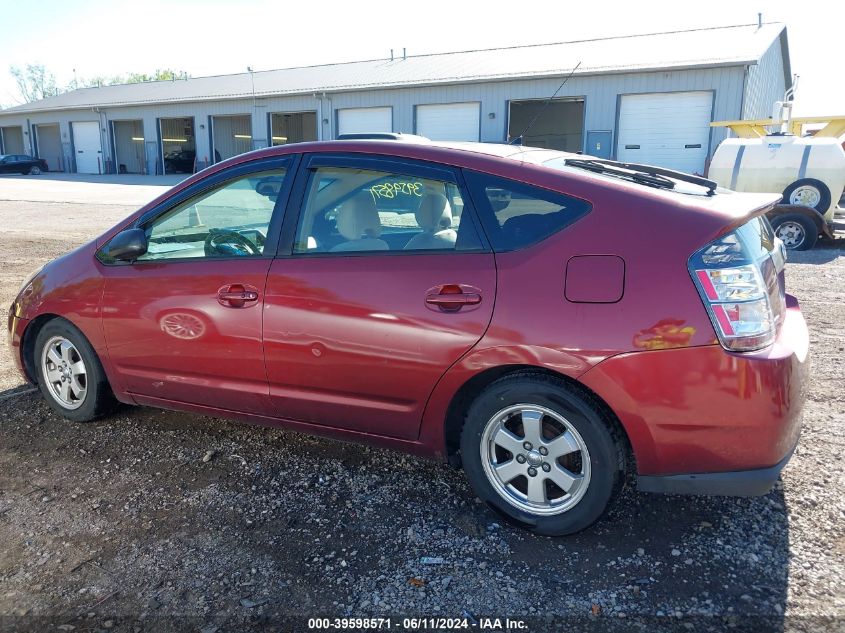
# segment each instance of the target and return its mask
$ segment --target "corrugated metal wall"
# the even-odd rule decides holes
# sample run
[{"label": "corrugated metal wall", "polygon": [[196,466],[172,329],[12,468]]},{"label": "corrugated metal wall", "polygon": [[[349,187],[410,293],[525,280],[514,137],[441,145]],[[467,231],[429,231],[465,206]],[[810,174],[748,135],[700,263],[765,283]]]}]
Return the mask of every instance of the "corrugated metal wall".
[{"label": "corrugated metal wall", "polygon": [[[707,90],[714,91],[713,121],[740,117],[743,90],[744,66],[648,73],[613,74],[570,78],[557,97],[579,97],[585,100],[584,133],[593,130],[616,130],[619,96],[626,94]],[[515,100],[548,98],[559,87],[562,79],[534,79],[389,90],[345,93],[337,93],[323,100],[323,110],[353,107],[388,105],[393,107],[394,131],[413,133],[413,106],[417,104],[480,101],[482,105],[481,118],[481,140],[487,142],[503,142],[507,140],[508,101]],[[725,136],[725,130],[715,129],[711,132],[711,152]],[[332,118],[322,126],[323,137],[334,137]]]},{"label": "corrugated metal wall", "polygon": [[771,116],[774,102],[782,100],[787,87],[786,78],[784,74],[784,61],[782,53],[780,37],[778,38],[765,53],[757,65],[749,66],[746,80],[745,99],[743,106],[742,119],[757,119]]},{"label": "corrugated metal wall", "polygon": [[[481,140],[485,142],[505,142],[507,136],[508,103],[512,100],[548,98],[558,88],[563,78],[548,79],[533,79],[336,93],[321,96],[307,95],[265,98],[222,101],[135,106],[103,110],[107,120],[142,119],[147,148],[147,160],[154,168],[158,149],[154,143],[158,137],[157,120],[178,117],[193,117],[198,168],[210,164],[213,156],[207,124],[211,116],[240,115],[251,113],[252,148],[270,146],[269,122],[271,113],[316,111],[318,138],[327,139],[336,137],[336,110],[342,108],[376,106],[392,106],[394,131],[410,133],[414,132],[414,105],[476,101],[481,103]],[[591,130],[615,130],[620,94],[700,90],[714,90],[714,120],[735,119],[741,116],[745,68],[740,66],[718,68],[572,77],[560,92],[558,97],[579,97],[585,100],[585,133]],[[67,140],[70,121],[98,120],[89,110],[0,115],[3,124],[20,125],[60,121],[63,141]],[[711,153],[726,132],[715,128],[711,134]],[[103,152],[109,154],[111,144],[103,141]],[[70,144],[64,142],[66,155],[70,155]],[[117,166],[111,156],[105,156],[117,170]]]}]

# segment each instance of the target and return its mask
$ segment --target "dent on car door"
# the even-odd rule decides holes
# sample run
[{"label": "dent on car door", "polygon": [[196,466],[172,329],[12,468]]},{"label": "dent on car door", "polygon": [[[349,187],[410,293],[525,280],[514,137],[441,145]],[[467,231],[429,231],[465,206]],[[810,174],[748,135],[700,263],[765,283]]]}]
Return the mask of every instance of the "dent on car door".
[{"label": "dent on car door", "polygon": [[272,255],[276,251],[280,215],[283,211],[289,161],[274,160],[218,176],[213,183],[198,183],[194,195],[180,196],[179,201],[166,204],[137,223],[148,237],[148,252],[130,264],[107,261],[108,245],[103,250],[105,289],[103,299],[103,324],[111,358],[131,394],[140,402],[177,401],[249,413],[268,414],[268,387],[263,365],[261,327],[264,286]]},{"label": "dent on car door", "polygon": [[416,439],[425,403],[441,375],[482,337],[492,316],[496,273],[493,257],[482,238],[469,202],[452,170],[375,158],[311,156],[302,171],[292,202],[301,212],[286,219],[285,234],[290,236],[271,267],[266,292],[264,318],[265,359],[275,415],[323,425],[407,439]]}]

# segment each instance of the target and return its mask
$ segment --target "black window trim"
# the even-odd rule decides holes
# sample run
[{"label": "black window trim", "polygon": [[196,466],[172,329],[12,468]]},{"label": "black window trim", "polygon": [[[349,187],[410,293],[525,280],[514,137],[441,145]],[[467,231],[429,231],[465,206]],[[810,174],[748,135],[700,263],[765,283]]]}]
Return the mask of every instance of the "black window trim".
[{"label": "black window trim", "polygon": [[198,181],[173,196],[168,198],[146,212],[134,221],[122,228],[120,232],[133,228],[143,228],[187,201],[200,196],[224,184],[241,178],[250,174],[280,169],[286,170],[282,188],[274,205],[269,225],[263,254],[246,258],[241,256],[223,256],[210,258],[200,257],[192,257],[126,261],[108,261],[106,253],[110,239],[97,250],[96,257],[105,266],[146,265],[209,261],[248,260],[272,260],[278,246],[282,223],[287,210],[296,172],[301,158],[301,154],[287,154],[251,161],[224,169],[208,177]]},{"label": "black window trim", "polygon": [[[480,223],[467,185],[459,168],[427,161],[383,154],[323,152],[304,154],[294,180],[282,229],[276,259],[296,258],[300,259],[349,257],[442,255],[471,255],[492,252],[491,245]],[[321,167],[365,169],[432,179],[455,184],[458,188],[463,199],[462,222],[465,214],[480,243],[480,248],[463,250],[429,249],[403,251],[360,251],[297,253],[293,252],[300,216],[304,210],[312,172]]]},{"label": "black window trim", "polygon": [[[593,210],[593,205],[589,200],[567,193],[539,185],[496,174],[469,169],[461,169],[462,175],[465,180],[467,190],[472,199],[473,208],[477,210],[477,216],[486,238],[494,253],[504,253],[521,251],[541,243],[558,234],[562,231],[589,214]],[[539,239],[521,245],[515,248],[497,248],[493,246],[496,234],[502,230],[497,221],[491,204],[484,190],[486,186],[477,180],[482,178],[514,185],[514,190],[525,189],[533,189],[545,192],[552,198],[559,197],[577,201],[586,205],[585,210],[576,214],[554,231]]]}]

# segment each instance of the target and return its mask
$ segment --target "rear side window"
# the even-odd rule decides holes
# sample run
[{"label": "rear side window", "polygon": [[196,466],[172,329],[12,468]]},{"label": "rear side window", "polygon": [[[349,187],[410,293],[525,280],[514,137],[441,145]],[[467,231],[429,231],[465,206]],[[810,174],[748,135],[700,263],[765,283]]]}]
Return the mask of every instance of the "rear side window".
[{"label": "rear side window", "polygon": [[466,171],[465,176],[474,200],[478,206],[481,220],[495,251],[508,251],[520,249],[540,241],[561,230],[590,211],[591,205],[583,200],[511,180],[474,172]]},{"label": "rear side window", "polygon": [[469,215],[463,214],[464,200],[456,183],[396,172],[342,167],[327,166],[313,169],[303,212],[300,216],[293,254],[300,254],[399,251],[432,251],[447,252],[480,250],[482,246]]}]

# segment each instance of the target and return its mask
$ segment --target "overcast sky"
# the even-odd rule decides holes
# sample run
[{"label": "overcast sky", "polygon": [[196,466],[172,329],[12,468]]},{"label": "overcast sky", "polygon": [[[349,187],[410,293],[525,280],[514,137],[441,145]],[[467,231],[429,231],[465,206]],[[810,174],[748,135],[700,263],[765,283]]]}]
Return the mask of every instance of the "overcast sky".
[{"label": "overcast sky", "polygon": [[7,106],[20,102],[7,66],[39,62],[54,72],[61,86],[73,81],[74,71],[81,77],[152,71],[158,68],[173,68],[197,76],[243,72],[250,65],[256,70],[387,57],[390,49],[408,48],[408,54],[450,51],[703,27],[755,23],[760,10],[765,21],[779,21],[787,24],[793,72],[801,75],[795,113],[806,115],[845,114],[845,83],[841,61],[845,55],[845,2],[834,0],[736,0],[593,2],[513,0],[509,1],[423,0],[308,2],[273,0],[86,0],[0,0],[0,21],[4,25],[0,48],[0,104]]}]

